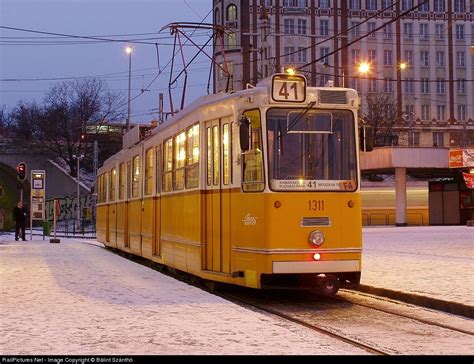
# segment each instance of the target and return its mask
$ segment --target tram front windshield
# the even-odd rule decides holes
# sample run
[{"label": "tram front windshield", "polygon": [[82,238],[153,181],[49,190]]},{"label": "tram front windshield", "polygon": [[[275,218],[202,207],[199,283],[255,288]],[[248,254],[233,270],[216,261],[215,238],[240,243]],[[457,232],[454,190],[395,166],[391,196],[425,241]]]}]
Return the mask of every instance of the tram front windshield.
[{"label": "tram front windshield", "polygon": [[356,149],[355,142],[355,124],[353,112],[349,110],[282,109],[272,108],[267,113],[268,156],[270,189],[277,191],[306,191],[310,190],[333,191],[352,191],[356,189],[357,181]]}]

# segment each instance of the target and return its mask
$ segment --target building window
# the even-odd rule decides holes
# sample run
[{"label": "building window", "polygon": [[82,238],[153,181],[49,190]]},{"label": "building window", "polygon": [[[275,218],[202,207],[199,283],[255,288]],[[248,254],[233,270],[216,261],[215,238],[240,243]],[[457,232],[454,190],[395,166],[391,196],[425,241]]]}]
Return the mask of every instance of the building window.
[{"label": "building window", "polygon": [[388,24],[384,26],[383,30],[384,38],[390,39],[391,37],[392,39],[392,24]]},{"label": "building window", "polygon": [[429,52],[427,51],[421,51],[420,54],[420,62],[421,66],[426,67],[430,66],[429,65]]},{"label": "building window", "polygon": [[387,93],[392,93],[393,91],[393,80],[390,78],[385,78],[384,81],[384,92]]},{"label": "building window", "polygon": [[464,68],[466,65],[465,58],[465,52],[463,51],[459,51],[457,52],[456,53],[456,66],[462,68]]},{"label": "building window", "polygon": [[286,7],[294,7],[299,8],[306,7],[307,5],[306,0],[283,0],[283,6]]},{"label": "building window", "polygon": [[357,65],[360,61],[360,50],[358,49],[352,49],[351,52],[352,65]]},{"label": "building window", "polygon": [[413,0],[403,0],[402,3],[402,11],[406,11],[412,8],[413,6]]},{"label": "building window", "polygon": [[220,14],[220,9],[218,8],[217,7],[214,13],[214,18],[215,24],[219,24],[221,23]]},{"label": "building window", "polygon": [[418,11],[421,12],[428,12],[429,10],[429,1],[423,0],[418,0],[419,8],[418,6]]},{"label": "building window", "polygon": [[237,40],[236,35],[234,32],[228,32],[227,34],[226,32],[227,40],[227,44],[228,48],[235,48],[237,44]]},{"label": "building window", "polygon": [[435,24],[435,28],[436,36],[437,39],[444,39],[444,34],[445,30],[444,29],[444,25],[442,24]]},{"label": "building window", "polygon": [[232,4],[227,7],[226,18],[227,21],[236,21],[237,19],[237,6],[234,4]]},{"label": "building window", "polygon": [[376,38],[376,32],[374,31],[376,27],[376,22],[369,22],[367,23],[368,29],[368,33],[370,33],[370,38]]},{"label": "building window", "polygon": [[298,47],[298,63],[306,63],[307,61],[307,49],[304,47]]},{"label": "building window", "polygon": [[374,93],[377,92],[377,80],[375,79],[369,79],[368,82],[368,92]]},{"label": "building window", "polygon": [[440,67],[444,67],[445,63],[445,55],[444,51],[437,51],[436,54],[436,66]]},{"label": "building window", "polygon": [[444,4],[445,0],[434,0],[434,12],[441,13],[439,12],[444,12],[445,10]]},{"label": "building window", "polygon": [[420,39],[429,39],[429,27],[427,23],[420,23]]},{"label": "building window", "polygon": [[322,9],[328,9],[330,6],[330,1],[328,0],[319,0],[319,7]]},{"label": "building window", "polygon": [[382,8],[388,10],[388,11],[393,9],[391,9],[391,8],[393,4],[393,1],[391,0],[382,0]]},{"label": "building window", "polygon": [[377,10],[377,1],[375,0],[367,0],[366,3],[367,10]]},{"label": "building window", "polygon": [[328,36],[329,34],[329,20],[320,20],[320,35],[323,36]]},{"label": "building window", "polygon": [[408,134],[408,140],[409,146],[419,146],[420,137],[420,133],[418,132],[409,131]]},{"label": "building window", "polygon": [[445,79],[439,78],[438,78],[436,83],[437,85],[437,94],[445,94]]},{"label": "building window", "polygon": [[350,0],[350,9],[353,10],[360,10],[360,0]]},{"label": "building window", "polygon": [[413,78],[408,78],[406,79],[405,80],[405,93],[410,94],[414,94],[414,85]]},{"label": "building window", "polygon": [[360,29],[359,22],[351,22],[351,36],[355,38],[360,36]]},{"label": "building window", "polygon": [[440,121],[444,121],[446,116],[445,113],[446,109],[445,105],[437,105],[437,120]]},{"label": "building window", "polygon": [[284,33],[287,34],[295,34],[295,28],[294,19],[290,19],[286,18],[288,19],[284,19]]},{"label": "building window", "polygon": [[443,147],[444,145],[444,133],[442,132],[433,132],[433,146],[436,147]]},{"label": "building window", "polygon": [[392,59],[392,50],[385,50],[384,53],[384,65],[391,65],[393,64]]},{"label": "building window", "polygon": [[456,24],[455,29],[456,36],[456,40],[464,40],[464,25],[462,24]]},{"label": "building window", "polygon": [[406,51],[405,52],[405,60],[408,65],[413,65],[413,52],[414,51],[408,50]]},{"label": "building window", "polygon": [[457,79],[456,81],[457,89],[457,93],[460,94],[465,94],[466,92],[466,80],[464,79]]},{"label": "building window", "polygon": [[326,62],[329,63],[329,60],[327,56],[329,53],[330,49],[327,47],[321,47],[320,50],[320,54],[321,62],[326,63]]},{"label": "building window", "polygon": [[421,105],[421,119],[425,121],[429,121],[430,117],[430,105]]},{"label": "building window", "polygon": [[458,121],[465,121],[466,119],[466,105],[458,105],[457,110]]},{"label": "building window", "polygon": [[413,24],[411,23],[405,23],[403,24],[404,28],[404,36],[409,39],[413,38]]},{"label": "building window", "polygon": [[305,19],[298,19],[297,32],[297,34],[304,35],[308,34],[307,33],[307,20]]},{"label": "building window", "polygon": [[464,13],[466,9],[465,2],[465,0],[455,0],[454,5],[454,11],[458,13]]},{"label": "building window", "polygon": [[421,93],[423,94],[427,94],[431,91],[430,90],[429,84],[430,86],[429,79],[427,78],[421,78],[420,83]]},{"label": "building window", "polygon": [[294,63],[295,61],[295,47],[284,47],[285,61],[287,63]]},{"label": "building window", "polygon": [[376,50],[374,49],[369,49],[368,52],[368,60],[371,65],[376,65],[377,63],[377,57]]}]

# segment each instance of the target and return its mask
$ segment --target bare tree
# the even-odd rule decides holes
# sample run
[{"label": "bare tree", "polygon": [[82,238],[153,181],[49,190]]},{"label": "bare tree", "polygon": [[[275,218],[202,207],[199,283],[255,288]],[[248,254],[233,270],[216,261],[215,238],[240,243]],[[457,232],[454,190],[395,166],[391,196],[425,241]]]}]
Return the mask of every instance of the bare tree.
[{"label": "bare tree", "polygon": [[24,143],[28,143],[38,139],[39,133],[38,126],[38,122],[43,118],[44,114],[42,107],[34,102],[31,103],[21,102],[9,113],[5,123],[8,130],[9,137],[20,140]]},{"label": "bare tree", "polygon": [[396,128],[401,117],[397,111],[396,101],[391,94],[383,93],[368,95],[366,99],[366,113],[362,115],[363,119],[367,122],[367,124],[373,128],[375,146],[393,145],[393,144],[398,142],[396,132]]},{"label": "bare tree", "polygon": [[58,158],[63,160],[69,167],[72,176],[77,176],[75,155],[83,154],[89,164],[92,158],[91,146],[86,139],[86,131],[99,130],[102,123],[118,120],[124,116],[123,108],[126,104],[122,95],[110,91],[103,81],[96,78],[63,82],[53,86],[45,99],[45,116],[40,122],[39,128],[46,147]]}]

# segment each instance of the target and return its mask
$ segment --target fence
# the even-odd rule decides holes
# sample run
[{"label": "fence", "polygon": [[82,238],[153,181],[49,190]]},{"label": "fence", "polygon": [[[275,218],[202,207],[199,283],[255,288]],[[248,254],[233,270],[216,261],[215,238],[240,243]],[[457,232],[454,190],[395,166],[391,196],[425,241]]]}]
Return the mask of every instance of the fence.
[{"label": "fence", "polygon": [[[53,232],[53,224],[54,202],[56,199],[58,202],[58,207],[56,229],[56,234],[60,236],[64,236],[96,238],[95,209],[95,197],[92,193],[81,197],[78,204],[77,197],[67,196],[61,198],[51,199],[47,200],[45,206],[45,221],[43,227],[45,235],[51,235]],[[81,212],[81,218],[77,219],[79,208]]]}]

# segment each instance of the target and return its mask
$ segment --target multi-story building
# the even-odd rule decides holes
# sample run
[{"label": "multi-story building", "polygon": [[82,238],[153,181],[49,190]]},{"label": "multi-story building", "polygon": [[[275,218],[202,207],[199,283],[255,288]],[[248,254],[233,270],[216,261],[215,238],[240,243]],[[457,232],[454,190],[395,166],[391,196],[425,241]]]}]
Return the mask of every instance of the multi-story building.
[{"label": "multi-story building", "polygon": [[[362,108],[367,108],[367,98],[386,93],[392,97],[398,120],[393,132],[399,136],[391,141],[399,145],[444,146],[474,145],[474,54],[469,50],[474,43],[474,1],[463,0],[213,0],[214,23],[227,27],[224,37],[225,58],[216,41],[214,55],[218,63],[223,65],[225,60],[232,77],[229,85],[224,70],[216,66],[214,77],[215,91],[221,91],[229,86],[236,90],[255,84],[263,77],[287,67],[294,67],[307,76],[310,85],[325,85],[331,78],[335,85],[357,88],[362,98]],[[371,69],[367,75],[357,73],[357,65],[362,61],[370,63]]]}]

